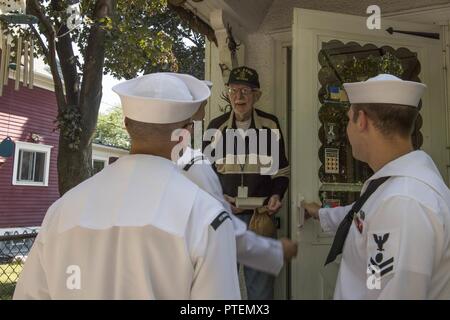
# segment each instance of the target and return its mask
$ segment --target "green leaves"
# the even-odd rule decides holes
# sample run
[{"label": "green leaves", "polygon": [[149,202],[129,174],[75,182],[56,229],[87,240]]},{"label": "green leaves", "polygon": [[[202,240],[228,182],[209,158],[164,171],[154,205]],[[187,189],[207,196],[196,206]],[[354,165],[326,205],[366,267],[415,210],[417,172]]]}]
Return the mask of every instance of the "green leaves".
[{"label": "green leaves", "polygon": [[176,12],[167,9],[146,18],[146,24],[151,26],[157,34],[168,38],[172,45],[171,46],[172,57],[161,64],[156,61],[156,63],[147,63],[143,71],[147,73],[162,71],[171,71],[175,70],[179,72],[191,74],[201,79],[204,77],[204,53],[205,39],[203,35],[193,32],[187,24],[179,18]]},{"label": "green leaves", "polygon": [[98,119],[96,132],[95,133],[94,141],[102,144],[107,145],[128,149],[130,148],[130,139],[128,134],[124,128],[122,108],[116,107],[110,111],[106,114],[100,114]]},{"label": "green leaves", "polygon": [[73,105],[68,105],[64,110],[59,113],[56,121],[57,127],[64,138],[68,143],[69,148],[73,150],[79,150],[80,138],[82,132],[81,121],[81,115],[78,107]]},{"label": "green leaves", "polygon": [[98,19],[98,21],[104,30],[106,30],[111,31],[113,28],[113,22],[111,18],[109,17],[106,17]]},{"label": "green leaves", "polygon": [[154,28],[151,17],[164,12],[166,1],[160,0],[134,0],[130,1],[118,0],[116,13],[111,19],[111,32],[106,44],[105,72],[109,73],[118,78],[123,78],[130,79],[145,71],[147,65],[157,65],[161,66],[170,65],[169,71],[176,71],[175,67],[176,63],[172,53],[172,39],[165,33]]},{"label": "green leaves", "polygon": [[336,69],[341,76],[344,82],[349,82],[364,81],[381,73],[386,73],[401,77],[404,71],[400,60],[392,54],[387,51],[383,56],[377,56],[371,55],[364,58],[358,58],[354,56],[350,59],[340,62],[336,65]]},{"label": "green leaves", "polygon": [[[55,35],[59,46],[77,45],[81,56],[55,57],[62,63],[75,63],[77,71],[72,73],[81,79],[62,79],[69,83],[83,83],[89,76],[83,73],[87,70],[83,64],[96,58],[103,59],[103,55],[96,57],[86,57],[86,50],[93,26],[100,26],[104,32],[89,41],[104,41],[105,51],[102,71],[115,77],[129,79],[143,73],[164,71],[189,73],[199,78],[204,78],[204,47],[205,41],[203,35],[195,33],[171,10],[167,6],[167,0],[113,0],[117,5],[110,5],[107,10],[103,8],[108,1],[95,0],[82,0],[73,7],[68,0],[41,0],[35,11],[36,16],[46,16],[40,22],[37,27],[43,41],[40,43],[37,36],[28,29],[18,29],[22,38],[35,38],[35,56],[40,55],[48,65],[51,55],[47,52],[49,35]],[[57,120],[58,128],[73,149],[77,149],[80,143],[81,129],[81,121],[80,106],[66,106],[64,99],[59,99],[61,112]],[[102,138],[111,136],[113,144],[118,143],[122,146],[128,145],[128,135],[121,129],[108,135],[105,121],[99,120],[99,129],[102,133]],[[71,41],[60,41],[67,32],[69,33]],[[92,97],[97,95],[88,89],[85,94]],[[120,120],[110,118],[107,123],[116,123]],[[119,137],[118,142],[112,138],[115,134]],[[9,28],[10,33],[17,29]],[[6,29],[5,22],[1,26]]]},{"label": "green leaves", "polygon": [[[42,11],[57,35],[65,34],[65,26],[69,27],[69,33],[74,45],[77,45],[81,56],[79,60],[78,71],[81,75],[84,68],[82,63],[88,58],[84,56],[92,26],[100,25],[102,30],[106,31],[105,44],[106,48],[103,74],[111,73],[114,77],[129,79],[143,73],[163,71],[188,73],[200,78],[204,78],[204,36],[193,32],[186,23],[181,20],[178,15],[167,7],[167,0],[117,0],[117,5],[114,12],[108,12],[108,15],[98,18],[95,14],[97,6],[103,3],[99,0],[81,0],[78,4],[70,5],[71,1],[63,0],[59,1],[47,0],[40,1]],[[35,40],[36,51],[41,57],[45,52]],[[41,22],[38,26],[41,33],[50,32]],[[25,28],[19,32],[24,33]]]}]

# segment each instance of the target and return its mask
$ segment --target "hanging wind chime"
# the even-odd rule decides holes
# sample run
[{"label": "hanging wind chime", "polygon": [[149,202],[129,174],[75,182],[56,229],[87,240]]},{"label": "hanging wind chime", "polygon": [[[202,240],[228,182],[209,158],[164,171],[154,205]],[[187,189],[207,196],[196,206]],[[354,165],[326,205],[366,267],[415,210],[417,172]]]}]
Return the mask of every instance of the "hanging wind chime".
[{"label": "hanging wind chime", "polygon": [[25,14],[26,10],[26,0],[0,0],[0,21],[3,27],[8,26],[0,31],[1,54],[0,67],[0,98],[3,93],[3,87],[8,85],[10,69],[14,70],[14,89],[19,91],[21,79],[24,85],[33,90],[34,82],[34,45],[29,26],[38,22],[35,16]]},{"label": "hanging wind chime", "polygon": [[[24,86],[28,86],[32,90],[34,81],[34,45],[31,33],[28,29],[30,25],[37,23],[37,18],[31,15],[26,14],[26,0],[0,0],[0,43],[1,47],[0,64],[0,98],[3,94],[3,87],[8,85],[10,69],[15,70],[14,77],[14,86],[15,90],[19,90],[21,79]],[[0,144],[0,157],[8,158],[12,156],[14,151],[14,143],[9,134],[9,120],[8,123],[8,128],[5,139]]]}]

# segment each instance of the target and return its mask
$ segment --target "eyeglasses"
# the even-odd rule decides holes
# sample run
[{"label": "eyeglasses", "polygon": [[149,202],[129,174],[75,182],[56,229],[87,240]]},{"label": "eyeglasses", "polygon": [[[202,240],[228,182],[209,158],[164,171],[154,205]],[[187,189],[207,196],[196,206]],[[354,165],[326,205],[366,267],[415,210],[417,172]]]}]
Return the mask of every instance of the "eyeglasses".
[{"label": "eyeglasses", "polygon": [[237,89],[239,88],[233,88],[229,87],[228,89],[228,93],[232,96],[234,96],[238,95],[238,93],[242,94],[243,96],[247,96],[251,94],[254,90],[250,88],[243,88]]}]

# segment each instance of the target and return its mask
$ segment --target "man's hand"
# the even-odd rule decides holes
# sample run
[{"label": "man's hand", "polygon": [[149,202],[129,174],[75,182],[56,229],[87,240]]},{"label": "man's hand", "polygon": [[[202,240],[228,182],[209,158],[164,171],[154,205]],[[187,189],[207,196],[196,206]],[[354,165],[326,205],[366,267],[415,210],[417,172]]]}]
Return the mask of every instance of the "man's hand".
[{"label": "man's hand", "polygon": [[302,201],[301,205],[305,210],[305,218],[307,219],[312,217],[313,218],[318,220],[319,218],[319,209],[322,207],[318,204],[313,202],[311,203],[307,203],[303,201]]},{"label": "man's hand", "polygon": [[282,206],[280,198],[280,196],[276,194],[274,195],[272,195],[269,200],[267,206],[266,206],[269,212],[267,213],[270,215],[272,215],[278,212],[278,211]]},{"label": "man's hand", "polygon": [[229,196],[225,194],[224,193],[224,197],[226,201],[230,204],[231,208],[233,214],[239,214],[243,212],[245,210],[237,208],[235,205],[235,198]]},{"label": "man's hand", "polygon": [[297,243],[287,238],[281,238],[280,240],[282,244],[283,250],[283,255],[286,262],[290,262],[292,258],[296,257],[297,255],[298,247]]}]

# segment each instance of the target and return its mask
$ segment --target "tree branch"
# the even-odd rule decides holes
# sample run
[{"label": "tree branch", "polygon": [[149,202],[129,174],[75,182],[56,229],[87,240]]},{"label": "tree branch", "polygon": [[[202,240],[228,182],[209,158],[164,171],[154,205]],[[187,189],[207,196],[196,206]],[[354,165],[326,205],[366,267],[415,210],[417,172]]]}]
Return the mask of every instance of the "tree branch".
[{"label": "tree branch", "polygon": [[34,25],[30,24],[29,26],[35,35],[40,45],[45,56],[48,56],[48,49],[47,47],[43,41],[40,34],[36,28],[35,29]]},{"label": "tree branch", "polygon": [[184,38],[190,41],[195,45],[197,45],[197,44],[193,38],[189,36],[184,36]]},{"label": "tree branch", "polygon": [[64,23],[59,30],[58,34],[62,34],[66,33],[66,35],[59,38],[56,44],[56,48],[58,53],[61,69],[63,75],[66,92],[67,100],[68,104],[77,105],[79,101],[79,95],[80,91],[79,86],[79,79],[77,69],[76,62],[73,50],[71,36],[67,31],[69,30]]},{"label": "tree branch", "polygon": [[[56,43],[56,48],[59,58],[60,66],[64,81],[66,93],[67,103],[70,105],[78,105],[79,99],[79,79],[77,67],[72,45],[72,40],[67,25],[65,21],[59,21],[55,23],[58,30],[56,37],[59,39]],[[50,7],[56,12],[65,10],[65,5],[60,0],[51,0]]]},{"label": "tree branch", "polygon": [[198,47],[199,45],[195,38],[195,37],[196,36],[192,37],[192,33],[191,32],[187,32],[183,30],[184,31],[180,31],[180,33],[183,37],[184,38],[188,39],[189,40],[195,45]]},{"label": "tree branch", "polygon": [[[80,98],[80,104],[83,118],[82,122],[87,132],[95,129],[102,95],[102,85],[103,71],[105,56],[105,48],[106,32],[98,22],[91,27],[84,56],[83,81],[82,79]],[[95,4],[94,15],[96,21],[104,17],[112,16],[116,8],[117,0],[97,0]]]},{"label": "tree branch", "polygon": [[177,13],[180,18],[188,24],[191,29],[206,36],[209,41],[213,42],[218,45],[214,30],[206,23],[195,15],[195,14],[181,6],[175,5],[168,1],[168,8],[172,10]]},{"label": "tree branch", "polygon": [[66,106],[66,102],[62,81],[58,71],[57,61],[56,54],[56,42],[55,31],[49,19],[45,15],[41,6],[37,0],[27,0],[27,8],[31,14],[35,15],[38,19],[40,23],[44,26],[45,30],[43,32],[48,42],[47,58],[51,71],[55,88],[55,93],[59,110],[63,110]]}]

